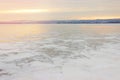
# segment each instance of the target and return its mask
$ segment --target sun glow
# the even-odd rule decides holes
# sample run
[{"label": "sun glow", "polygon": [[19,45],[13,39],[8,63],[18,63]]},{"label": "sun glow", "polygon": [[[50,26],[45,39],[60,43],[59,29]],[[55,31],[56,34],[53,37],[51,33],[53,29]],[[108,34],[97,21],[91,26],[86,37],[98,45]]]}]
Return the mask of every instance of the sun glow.
[{"label": "sun glow", "polygon": [[49,12],[49,10],[45,9],[21,9],[17,10],[10,10],[0,11],[0,13],[38,13]]}]

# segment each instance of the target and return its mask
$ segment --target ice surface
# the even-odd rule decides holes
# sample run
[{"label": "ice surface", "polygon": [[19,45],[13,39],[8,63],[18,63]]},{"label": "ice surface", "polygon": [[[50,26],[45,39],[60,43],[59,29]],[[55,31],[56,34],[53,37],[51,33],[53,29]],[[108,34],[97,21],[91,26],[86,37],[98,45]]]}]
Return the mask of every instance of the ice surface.
[{"label": "ice surface", "polygon": [[[119,29],[120,31],[120,28],[119,28],[113,25],[112,30],[114,26],[114,31],[110,32],[109,27],[105,28],[105,32],[101,32],[104,30],[102,30],[98,33],[93,31],[99,30],[102,29],[95,26],[96,27],[88,28],[92,26],[90,26],[89,25],[87,29],[82,27],[83,28],[77,27],[74,25],[76,27],[72,28],[67,27],[62,29],[61,28],[57,26],[57,28],[54,27],[49,33],[45,33],[41,35],[39,34],[26,37],[22,40],[14,42],[5,42],[0,43],[0,80],[120,80],[120,75],[119,77],[120,71],[120,34],[118,30]],[[41,39],[41,36],[45,38]],[[81,30],[77,29],[79,28],[83,30]],[[64,25],[59,25],[62,26],[66,26]]]}]

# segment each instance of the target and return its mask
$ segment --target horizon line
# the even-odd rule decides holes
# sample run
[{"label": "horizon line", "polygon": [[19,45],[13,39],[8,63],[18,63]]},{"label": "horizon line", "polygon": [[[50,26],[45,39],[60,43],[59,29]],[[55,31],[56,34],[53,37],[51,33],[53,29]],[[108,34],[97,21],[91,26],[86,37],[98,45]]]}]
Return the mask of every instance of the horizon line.
[{"label": "horizon line", "polygon": [[73,20],[110,20],[117,19],[115,20],[119,19],[120,19],[120,18],[108,18],[102,19],[104,18],[99,18],[97,19],[57,19],[45,20],[33,20],[29,19],[29,20],[26,19],[26,20],[21,19],[17,20],[19,19],[15,20],[6,20],[0,21],[1,22],[16,21],[58,21],[61,20],[59,21],[64,20],[70,20],[68,21]]}]

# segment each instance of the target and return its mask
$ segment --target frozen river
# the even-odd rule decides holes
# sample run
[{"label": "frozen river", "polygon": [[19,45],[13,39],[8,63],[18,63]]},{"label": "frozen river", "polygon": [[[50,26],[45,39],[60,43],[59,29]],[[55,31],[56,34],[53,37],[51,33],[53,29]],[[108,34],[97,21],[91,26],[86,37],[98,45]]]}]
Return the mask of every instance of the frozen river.
[{"label": "frozen river", "polygon": [[0,25],[0,80],[120,80],[120,24],[67,24],[52,24],[48,25],[44,24],[17,24],[11,25],[13,24],[9,25]]}]

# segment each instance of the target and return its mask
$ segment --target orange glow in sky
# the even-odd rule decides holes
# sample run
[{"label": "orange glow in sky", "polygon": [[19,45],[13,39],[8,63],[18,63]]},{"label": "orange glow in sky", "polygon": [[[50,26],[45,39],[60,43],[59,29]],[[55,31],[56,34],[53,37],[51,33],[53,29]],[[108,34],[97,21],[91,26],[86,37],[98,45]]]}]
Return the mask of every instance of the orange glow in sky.
[{"label": "orange glow in sky", "polygon": [[2,14],[7,13],[9,13],[7,14],[12,13],[38,13],[49,12],[49,10],[45,9],[20,9],[16,10],[6,10],[0,11],[0,13],[4,13]]},{"label": "orange glow in sky", "polygon": [[0,21],[20,20],[61,20],[78,19],[99,19],[116,18],[120,18],[120,0],[0,0]]}]

